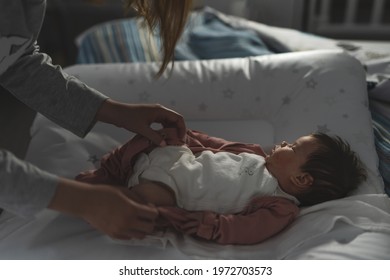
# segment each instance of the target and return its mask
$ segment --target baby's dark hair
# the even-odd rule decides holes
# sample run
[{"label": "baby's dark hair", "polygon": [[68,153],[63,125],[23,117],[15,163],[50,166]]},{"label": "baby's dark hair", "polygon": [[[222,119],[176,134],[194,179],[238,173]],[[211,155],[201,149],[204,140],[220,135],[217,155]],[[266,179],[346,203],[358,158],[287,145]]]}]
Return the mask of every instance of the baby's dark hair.
[{"label": "baby's dark hair", "polygon": [[301,166],[301,170],[310,174],[314,179],[311,187],[299,194],[297,198],[300,202],[302,206],[308,206],[335,199],[343,198],[357,188],[359,184],[366,180],[367,174],[357,154],[351,149],[349,144],[337,136],[332,136],[322,133],[314,133],[310,135],[315,138],[319,146],[316,150],[309,155],[307,161]]}]

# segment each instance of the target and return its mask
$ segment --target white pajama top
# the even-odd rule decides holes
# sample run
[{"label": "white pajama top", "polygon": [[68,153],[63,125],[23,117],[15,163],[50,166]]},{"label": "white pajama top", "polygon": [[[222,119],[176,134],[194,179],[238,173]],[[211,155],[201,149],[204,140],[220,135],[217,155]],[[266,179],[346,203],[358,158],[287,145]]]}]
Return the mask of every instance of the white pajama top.
[{"label": "white pajama top", "polygon": [[212,153],[211,151],[205,151],[195,156],[187,146],[170,146],[162,148],[158,147],[148,154],[140,154],[133,168],[133,174],[129,180],[129,187],[137,184],[140,177],[165,184],[174,191],[177,205],[182,208],[195,211],[206,210],[222,213],[235,213],[242,210],[254,196],[281,196],[297,202],[295,198],[281,190],[276,179],[266,170],[264,157],[255,154],[243,153],[237,155],[227,152]]}]

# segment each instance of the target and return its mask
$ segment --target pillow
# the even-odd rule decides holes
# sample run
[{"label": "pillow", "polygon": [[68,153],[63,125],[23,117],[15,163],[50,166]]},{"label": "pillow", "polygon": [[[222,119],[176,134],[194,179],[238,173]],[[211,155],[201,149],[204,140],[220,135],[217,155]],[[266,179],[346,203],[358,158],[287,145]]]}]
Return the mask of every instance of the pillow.
[{"label": "pillow", "polygon": [[[317,131],[338,135],[348,141],[354,150],[359,154],[369,173],[369,180],[359,188],[358,193],[383,193],[383,182],[378,171],[378,158],[376,153],[367,96],[364,69],[359,62],[347,54],[337,51],[310,51],[244,58],[177,62],[173,70],[164,74],[159,80],[154,78],[159,65],[151,63],[83,65],[76,65],[65,69],[68,73],[77,77],[116,100],[132,103],[159,103],[183,114],[187,121],[215,121],[262,120],[272,126],[275,142],[292,141],[301,136]],[[238,129],[232,133],[246,137],[249,132]]]}]

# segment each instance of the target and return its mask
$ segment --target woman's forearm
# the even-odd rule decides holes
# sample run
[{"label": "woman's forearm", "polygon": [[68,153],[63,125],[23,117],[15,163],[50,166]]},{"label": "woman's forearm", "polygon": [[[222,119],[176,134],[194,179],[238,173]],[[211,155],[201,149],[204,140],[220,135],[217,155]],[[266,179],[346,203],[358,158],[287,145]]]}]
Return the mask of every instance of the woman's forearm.
[{"label": "woman's forearm", "polygon": [[48,207],[51,209],[76,216],[83,219],[91,225],[105,234],[113,238],[123,239],[138,238],[143,238],[146,234],[150,234],[154,231],[155,221],[158,215],[157,209],[153,207],[139,204],[132,200],[127,188],[118,186],[102,185],[93,185],[66,179],[60,179],[56,192]]},{"label": "woman's forearm", "polygon": [[80,217],[82,217],[86,214],[84,209],[88,204],[87,198],[88,196],[88,192],[91,186],[87,184],[63,178],[60,178],[56,191],[48,207],[50,209]]}]

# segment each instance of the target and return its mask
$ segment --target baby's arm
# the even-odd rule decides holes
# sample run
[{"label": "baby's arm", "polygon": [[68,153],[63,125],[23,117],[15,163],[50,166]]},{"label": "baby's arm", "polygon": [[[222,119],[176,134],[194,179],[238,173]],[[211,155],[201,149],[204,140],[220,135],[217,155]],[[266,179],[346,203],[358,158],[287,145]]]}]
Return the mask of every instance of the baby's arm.
[{"label": "baby's arm", "polygon": [[159,212],[173,227],[181,232],[207,240],[211,240],[221,244],[254,244],[259,243],[280,232],[285,228],[293,221],[299,212],[299,208],[292,202],[283,198],[271,197],[254,198],[245,210],[236,214],[219,214],[209,211],[202,211],[192,212],[177,208],[163,207],[159,207]]}]

